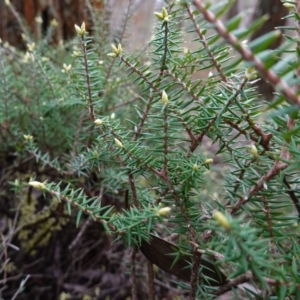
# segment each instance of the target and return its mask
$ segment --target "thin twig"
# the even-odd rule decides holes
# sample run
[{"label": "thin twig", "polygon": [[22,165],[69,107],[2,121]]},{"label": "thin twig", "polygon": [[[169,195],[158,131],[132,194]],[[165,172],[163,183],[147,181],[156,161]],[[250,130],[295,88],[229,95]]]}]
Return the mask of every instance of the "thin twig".
[{"label": "thin twig", "polygon": [[140,97],[134,97],[133,99],[120,103],[117,104],[111,107],[110,107],[103,111],[103,113],[116,110],[117,109],[123,106],[125,106],[134,102],[140,99]]},{"label": "thin twig", "polygon": [[132,173],[129,173],[128,177],[129,179],[129,183],[131,188],[133,199],[133,200],[135,207],[140,207],[140,204],[139,204],[137,191],[134,177]]},{"label": "thin twig", "polygon": [[96,16],[94,12],[95,10],[95,6],[94,8],[89,0],[85,0],[85,3],[89,13],[91,15],[91,19],[94,27],[96,24]]},{"label": "thin twig", "polygon": [[156,87],[156,85],[150,81],[148,79],[144,74],[128,61],[124,56],[120,55],[119,56],[119,57],[121,60],[123,62],[133,71],[137,74],[138,74],[140,78],[142,78],[144,82],[148,84],[152,89],[153,91],[157,92],[160,96],[162,95],[162,91]]},{"label": "thin twig", "polygon": [[[214,123],[216,121],[220,114],[220,112],[218,112],[209,122],[205,129],[198,135],[191,145],[188,153],[193,152],[194,152],[199,144],[202,140],[203,138]],[[237,89],[233,96],[230,97],[230,98],[222,109],[222,113],[223,112],[234,102],[245,86],[248,81],[248,80],[245,76],[243,80],[243,81]]]},{"label": "thin twig", "polygon": [[201,101],[201,98],[199,97],[191,91],[191,89],[187,86],[185,82],[184,82],[179,78],[173,74],[171,70],[165,70],[164,73],[172,77],[172,81],[174,81],[181,85],[184,90],[196,101]]},{"label": "thin twig", "polygon": [[149,300],[155,300],[155,296],[154,283],[154,279],[153,264],[148,260],[147,261],[148,280],[148,286]]},{"label": "thin twig", "polygon": [[74,207],[81,210],[86,214],[91,216],[93,219],[95,221],[105,225],[112,230],[115,231],[116,229],[113,225],[109,224],[106,220],[102,219],[96,214],[92,211],[81,206],[72,199],[56,191],[47,189],[47,192],[56,197],[58,198],[56,199],[62,200],[66,202],[71,204]]},{"label": "thin twig", "polygon": [[198,252],[196,247],[193,247],[193,251],[192,266],[191,270],[190,289],[190,300],[196,300],[197,289],[199,273],[199,269],[201,265],[201,254]]},{"label": "thin twig", "polygon": [[17,297],[23,290],[26,283],[30,277],[30,275],[27,275],[25,279],[22,280],[20,285],[18,289],[15,293],[13,297],[12,296],[11,300],[15,300]]},{"label": "thin twig", "polygon": [[211,59],[212,62],[215,68],[218,72],[223,82],[227,83],[228,81],[227,77],[226,76],[220,66],[220,65],[214,55],[210,48],[208,43],[204,35],[198,25],[195,18],[193,13],[190,7],[190,5],[186,4],[185,5],[186,9],[191,20],[195,28],[195,30],[199,37],[200,41],[203,45],[204,48]]},{"label": "thin twig", "polygon": [[[117,42],[121,43],[124,37],[126,26],[127,28],[127,23],[130,17],[130,10],[133,3],[133,0],[130,0],[128,4],[127,10],[126,12],[125,19],[124,23],[122,27],[122,31],[119,37],[119,41]],[[105,85],[107,80],[110,78],[113,66],[116,59],[117,58],[113,58],[107,72],[105,79],[104,85]]]},{"label": "thin twig", "polygon": [[92,121],[95,121],[94,109],[93,104],[92,93],[91,88],[91,84],[90,73],[88,63],[87,54],[86,43],[84,40],[84,36],[82,36],[81,39],[81,47],[82,47],[84,63],[86,80],[87,86],[88,99],[89,109],[89,114]]},{"label": "thin twig", "polygon": [[231,280],[220,287],[219,287],[217,291],[214,292],[215,295],[221,295],[228,291],[229,291],[234,287],[238,286],[238,285],[246,282],[252,279],[252,274],[250,271],[246,273],[239,276],[232,280]]},{"label": "thin twig", "polygon": [[150,93],[147,104],[145,107],[141,117],[138,125],[135,131],[134,138],[133,136],[133,141],[136,141],[140,135],[141,132],[145,122],[150,110],[154,97],[154,96],[151,90],[150,89]]},{"label": "thin twig", "polygon": [[245,193],[243,197],[239,199],[235,205],[231,208],[231,214],[235,214],[240,208],[242,205],[249,201],[249,199],[263,188],[264,184],[264,183],[269,181],[279,174],[280,172],[286,168],[289,165],[280,161],[276,161],[273,166],[267,173],[267,174],[261,177],[254,186],[253,186]]},{"label": "thin twig", "polygon": [[[198,244],[198,242],[196,232],[194,227],[190,223],[190,221],[185,209],[185,208],[181,200],[167,175],[167,174],[162,173],[161,175],[172,195],[175,201],[178,206],[183,217],[185,221],[186,227],[188,228],[191,240],[193,243]],[[191,287],[190,294],[190,298],[191,300],[196,299],[197,284],[198,282],[199,271],[201,260],[201,256],[197,251],[197,247],[193,247],[193,262],[190,283]]]},{"label": "thin twig", "polygon": [[12,5],[11,0],[8,6],[10,10],[16,19],[20,27],[22,32],[26,35],[26,39],[29,39],[30,35],[30,34],[23,22],[19,14],[16,10],[14,6]]},{"label": "thin twig", "polygon": [[68,249],[71,251],[75,248],[81,239],[85,232],[89,226],[93,221],[91,218],[92,217],[87,217],[89,218],[85,221],[76,237],[69,246]]},{"label": "thin twig", "polygon": [[300,202],[294,191],[292,189],[286,177],[287,176],[284,176],[283,181],[283,182],[287,188],[286,194],[287,193],[288,194],[290,198],[293,202],[296,209],[298,213],[299,219],[300,217]]},{"label": "thin twig", "polygon": [[267,197],[263,195],[262,198],[264,206],[263,212],[265,213],[266,217],[267,224],[268,226],[268,230],[270,235],[271,253],[275,254],[276,252],[276,248],[274,241],[274,233],[272,223],[272,219],[270,213],[269,205],[268,204]]},{"label": "thin twig", "polygon": [[163,113],[164,111],[163,128],[164,136],[163,140],[164,148],[164,159],[162,173],[167,176],[168,170],[168,113],[167,104],[164,108]]},{"label": "thin twig", "polygon": [[208,249],[203,250],[199,247],[201,246],[195,243],[191,242],[190,242],[193,246],[197,248],[198,253],[203,254],[212,255],[215,259],[220,260],[224,259],[225,256],[218,252]]},{"label": "thin twig", "polygon": [[[228,291],[230,291],[233,287],[237,287],[238,285],[242,284],[251,280],[255,280],[255,277],[251,270],[237,277],[236,278],[229,281],[225,284],[219,287],[217,291],[214,292],[215,295],[221,295]],[[263,280],[269,285],[278,287],[283,286],[288,287],[293,286],[298,290],[300,290],[300,285],[298,284],[296,285],[292,282],[288,282],[270,278],[264,277],[263,276]]]},{"label": "thin twig", "polygon": [[136,275],[135,271],[136,257],[136,250],[134,249],[132,249],[131,258],[131,270],[130,274],[131,280],[131,288],[132,300],[138,300],[137,293],[137,288]]},{"label": "thin twig", "polygon": [[167,68],[166,64],[167,60],[168,46],[168,22],[164,22],[164,26],[163,24],[165,30],[164,31],[164,39],[163,43],[164,47],[164,50],[162,58],[161,67],[160,66],[159,82],[162,77],[164,73],[164,69],[165,71]]}]

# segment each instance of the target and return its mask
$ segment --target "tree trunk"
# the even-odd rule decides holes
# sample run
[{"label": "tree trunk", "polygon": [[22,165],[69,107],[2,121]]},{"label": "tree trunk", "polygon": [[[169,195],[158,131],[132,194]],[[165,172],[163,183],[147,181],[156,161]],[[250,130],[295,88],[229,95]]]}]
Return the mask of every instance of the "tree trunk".
[{"label": "tree trunk", "polygon": [[[67,40],[75,36],[74,24],[80,25],[84,20],[87,30],[92,34],[92,26],[94,19],[95,11],[102,11],[106,9],[111,12],[110,17],[112,21],[110,25],[111,39],[113,40],[114,33],[119,34],[121,31],[127,38],[127,43],[131,51],[144,45],[146,41],[150,38],[153,19],[153,13],[155,5],[155,1],[145,0],[112,0],[108,1],[104,0],[10,0],[11,6],[5,5],[5,0],[0,0],[0,38],[13,46],[25,49],[25,44],[21,34],[25,31],[29,31],[34,40],[38,40],[46,35],[48,29],[54,19],[57,23],[51,43],[57,43],[62,40]],[[123,33],[122,26],[128,9],[130,10],[129,17],[134,26],[127,26]],[[38,22],[42,19],[42,23]]]},{"label": "tree trunk", "polygon": [[[57,43],[61,40],[67,40],[74,36],[74,23],[79,25],[84,21],[88,21],[88,11],[85,4],[86,0],[9,0],[12,5],[7,6],[3,0],[0,0],[0,35],[1,39],[8,42],[12,45],[23,48],[24,44],[21,35],[23,33],[24,29],[20,23],[25,23],[23,24],[32,34],[34,39],[38,39],[46,33],[50,25],[51,21],[56,20],[57,24],[53,38],[53,42]],[[103,0],[95,1],[94,6],[98,8],[102,7]],[[42,19],[42,23],[38,22]],[[16,17],[17,14],[20,17]]]}]

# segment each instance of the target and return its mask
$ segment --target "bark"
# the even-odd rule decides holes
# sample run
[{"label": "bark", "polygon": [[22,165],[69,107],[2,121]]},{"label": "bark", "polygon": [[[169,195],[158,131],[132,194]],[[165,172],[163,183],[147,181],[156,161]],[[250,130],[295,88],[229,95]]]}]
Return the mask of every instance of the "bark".
[{"label": "bark", "polygon": [[[74,35],[74,24],[80,25],[83,21],[88,22],[88,9],[87,11],[85,0],[10,0],[11,3],[23,21],[23,23],[29,30],[32,34],[34,39],[38,39],[45,34],[50,25],[50,22],[55,19],[58,24],[54,32],[53,42],[57,43],[61,40],[66,40],[72,38]],[[22,47],[24,44],[21,35],[23,33],[19,23],[9,7],[4,4],[6,3],[2,0],[0,3],[0,36],[2,40],[7,41],[13,46]],[[100,0],[101,1],[95,1],[94,6],[101,9],[104,1]],[[42,25],[34,21],[36,17],[41,17],[43,21]]]}]

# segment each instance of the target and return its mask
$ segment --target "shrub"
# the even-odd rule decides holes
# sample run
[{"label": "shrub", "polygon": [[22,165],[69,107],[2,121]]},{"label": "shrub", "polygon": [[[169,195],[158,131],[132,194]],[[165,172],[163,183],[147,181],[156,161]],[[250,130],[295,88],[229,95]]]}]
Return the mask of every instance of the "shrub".
[{"label": "shrub", "polygon": [[[110,47],[108,27],[104,26],[110,12],[102,13],[93,25],[93,34],[89,35],[84,23],[75,26],[77,34],[74,44],[50,46],[46,39],[33,43],[30,36],[26,36],[28,51],[24,53],[2,42],[0,63],[1,77],[1,156],[7,160],[12,155],[13,165],[3,163],[5,170],[14,169],[13,195],[20,200],[21,211],[19,237],[30,234],[21,229],[25,213],[38,225],[37,218],[48,216],[46,209],[35,213],[36,202],[30,207],[23,194],[28,182],[31,187],[41,190],[45,198],[65,203],[69,214],[76,213],[76,226],[82,224],[84,213],[101,224],[105,230],[132,249],[131,262],[132,298],[138,299],[135,257],[139,249],[151,261],[167,272],[177,275],[176,288],[191,299],[212,299],[246,282],[251,283],[238,297],[265,299],[288,299],[300,297],[298,225],[300,211],[299,200],[299,115],[299,57],[298,36],[286,36],[285,43],[273,52],[267,47],[282,33],[277,29],[249,43],[245,40],[266,20],[262,17],[247,28],[239,28],[242,13],[223,23],[220,19],[233,2],[205,6],[201,1],[169,1],[167,7],[155,13],[156,19],[153,39],[141,53],[128,54],[122,32],[115,36],[116,42]],[[266,102],[256,91],[257,74],[267,79],[276,89],[273,102]],[[148,264],[148,286],[150,299],[154,299],[153,274],[152,265]],[[65,228],[65,213],[59,222],[47,223],[52,233]],[[51,234],[36,242],[32,236],[29,251],[48,242]],[[115,194],[120,204],[103,203],[104,194]],[[292,4],[290,17],[298,19],[298,8]],[[288,29],[298,31],[297,27]]]}]

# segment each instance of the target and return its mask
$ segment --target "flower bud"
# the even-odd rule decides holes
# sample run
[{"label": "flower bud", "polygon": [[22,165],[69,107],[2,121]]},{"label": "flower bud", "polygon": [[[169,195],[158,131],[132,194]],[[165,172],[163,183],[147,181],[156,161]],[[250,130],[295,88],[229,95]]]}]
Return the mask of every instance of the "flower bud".
[{"label": "flower bud", "polygon": [[154,12],[155,16],[160,20],[167,23],[168,21],[169,23],[170,17],[170,16],[167,11],[166,8],[163,7],[161,12],[160,13],[158,12]]},{"label": "flower bud", "polygon": [[63,67],[62,71],[63,73],[67,73],[67,75],[70,71],[72,67],[72,65],[71,64],[67,65],[68,64],[63,63]]},{"label": "flower bud", "polygon": [[295,8],[295,4],[287,3],[283,3],[283,6],[287,7],[285,8],[294,9]]},{"label": "flower bud", "polygon": [[33,52],[35,48],[35,43],[30,43],[32,44],[27,44],[27,47],[29,52]]},{"label": "flower bud", "polygon": [[27,141],[33,140],[33,136],[31,135],[23,135],[24,139]]},{"label": "flower bud", "polygon": [[171,208],[169,207],[164,207],[160,209],[159,209],[157,213],[157,216],[163,217],[168,216],[171,210]]},{"label": "flower bud", "polygon": [[192,168],[193,168],[193,171],[198,171],[199,170],[199,166],[196,164],[194,164]]},{"label": "flower bud", "polygon": [[215,211],[213,215],[214,219],[219,223],[219,225],[223,227],[227,230],[231,229],[230,228],[230,224],[228,220],[225,215],[221,212],[219,211]]},{"label": "flower bud", "polygon": [[120,148],[124,148],[124,146],[121,141],[116,138],[114,138],[116,145]]},{"label": "flower bud", "polygon": [[22,61],[25,63],[33,62],[35,59],[34,55],[32,53],[26,52],[26,54],[24,56]]},{"label": "flower bud", "polygon": [[107,56],[113,57],[117,57],[118,56],[114,53],[108,53]]},{"label": "flower bud", "polygon": [[35,22],[38,24],[42,24],[43,23],[43,19],[39,16],[35,17]]},{"label": "flower bud", "polygon": [[154,12],[155,15],[158,19],[163,20],[163,16],[162,13],[156,12]]},{"label": "flower bud", "polygon": [[96,119],[94,122],[95,125],[102,125],[103,124],[103,120],[100,119]]},{"label": "flower bud", "polygon": [[85,22],[82,22],[82,24],[80,28],[79,26],[75,24],[74,27],[75,25],[75,29],[78,35],[80,35],[82,37],[85,35],[86,31],[85,26]]},{"label": "flower bud", "polygon": [[213,163],[213,159],[211,158],[209,158],[205,160],[204,163],[207,164],[212,164]]},{"label": "flower bud", "polygon": [[168,17],[168,13],[165,7],[163,7],[161,12],[163,17],[163,19],[167,17]]},{"label": "flower bud", "polygon": [[162,93],[161,99],[164,105],[168,105],[168,96],[166,92],[164,90]]},{"label": "flower bud", "polygon": [[58,23],[56,19],[52,19],[50,22],[50,25],[53,27],[57,27],[58,25]]},{"label": "flower bud", "polygon": [[113,53],[108,53],[107,55],[111,57],[118,57],[122,52],[122,47],[120,43],[119,43],[117,47],[113,44],[112,43],[111,47],[113,51]]},{"label": "flower bud", "polygon": [[251,150],[250,150],[252,155],[256,157],[258,156],[258,151],[255,145],[253,145],[251,146]]},{"label": "flower bud", "polygon": [[257,76],[256,71],[254,67],[249,67],[246,72],[245,74],[245,78],[249,80],[253,80],[253,79],[257,78]]},{"label": "flower bud", "polygon": [[45,184],[42,183],[37,181],[30,181],[28,184],[33,187],[40,190],[45,190],[46,188]]}]

